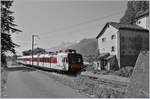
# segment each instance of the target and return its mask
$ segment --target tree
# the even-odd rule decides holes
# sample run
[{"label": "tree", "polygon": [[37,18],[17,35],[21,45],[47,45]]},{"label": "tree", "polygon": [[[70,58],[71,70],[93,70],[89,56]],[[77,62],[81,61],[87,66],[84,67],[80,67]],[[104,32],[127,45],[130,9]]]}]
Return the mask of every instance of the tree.
[{"label": "tree", "polygon": [[149,10],[149,1],[128,1],[127,6],[127,8],[124,15],[120,20],[120,23],[124,23],[135,24],[135,18],[138,13],[143,12],[147,10]]},{"label": "tree", "polygon": [[[36,47],[33,51],[33,55],[34,54],[42,53],[41,54],[47,53],[45,50],[45,49],[37,47],[37,49]],[[32,55],[32,50],[30,49],[31,50],[27,50],[22,52],[24,56],[28,55]]]},{"label": "tree", "polygon": [[11,33],[19,32],[23,32],[20,30],[15,28],[15,26],[16,26],[18,25],[14,24],[14,20],[15,18],[11,15],[15,12],[10,11],[10,7],[12,6],[13,1],[1,1],[1,52],[2,64],[6,64],[6,57],[5,52],[8,52],[9,51],[15,54],[15,50],[14,48],[19,45],[15,44],[15,42],[14,44],[11,38]]}]

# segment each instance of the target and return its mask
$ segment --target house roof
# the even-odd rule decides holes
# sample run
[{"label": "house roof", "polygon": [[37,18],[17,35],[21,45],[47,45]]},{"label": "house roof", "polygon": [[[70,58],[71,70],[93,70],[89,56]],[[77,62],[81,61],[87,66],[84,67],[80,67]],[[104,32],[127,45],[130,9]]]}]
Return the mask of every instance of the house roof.
[{"label": "house roof", "polygon": [[107,53],[104,53],[100,54],[97,58],[97,60],[99,60],[103,58],[107,57],[111,54]]},{"label": "house roof", "polygon": [[131,24],[126,24],[114,22],[110,22],[106,23],[106,24],[96,38],[97,39],[102,35],[109,25],[110,25],[119,30],[120,29],[124,29],[137,30],[144,31],[148,31],[148,30],[137,25]]},{"label": "house roof", "polygon": [[109,60],[116,57],[115,56],[115,55],[111,55],[109,56],[104,59]]},{"label": "house roof", "polygon": [[141,11],[136,14],[135,18],[138,19],[143,18],[141,17],[149,16],[149,9],[145,10],[147,11]]}]

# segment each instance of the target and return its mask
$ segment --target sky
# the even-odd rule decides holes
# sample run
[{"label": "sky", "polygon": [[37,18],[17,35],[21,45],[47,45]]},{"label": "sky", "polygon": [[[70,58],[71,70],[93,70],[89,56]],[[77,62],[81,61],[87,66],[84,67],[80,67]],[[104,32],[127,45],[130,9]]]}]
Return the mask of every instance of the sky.
[{"label": "sky", "polygon": [[35,38],[35,43],[36,43],[35,47],[40,47],[46,49],[56,46],[62,43],[63,42],[78,42],[83,39],[86,38],[96,38],[96,37],[107,22],[119,22],[120,18],[124,15],[126,8],[127,1],[97,1],[99,0],[94,1],[80,0],[82,1],[76,0],[61,0],[63,1],[57,0],[14,0],[11,10],[14,11],[15,23],[15,24],[19,25],[15,28],[17,28],[23,31],[24,32],[19,33],[15,33],[12,35],[12,39],[15,43],[20,45],[20,47],[15,47],[17,54],[21,54],[22,51],[26,50],[31,49],[31,38],[32,34],[40,36]]}]

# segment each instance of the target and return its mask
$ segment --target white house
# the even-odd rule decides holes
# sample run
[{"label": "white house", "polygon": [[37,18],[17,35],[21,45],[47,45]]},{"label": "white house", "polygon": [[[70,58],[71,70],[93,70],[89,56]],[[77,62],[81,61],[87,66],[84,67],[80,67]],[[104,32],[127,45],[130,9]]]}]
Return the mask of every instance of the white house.
[{"label": "white house", "polygon": [[103,28],[96,38],[98,41],[98,45],[99,55],[97,58],[97,63],[96,67],[100,69],[105,69],[107,70],[120,68],[124,66],[134,66],[135,62],[140,50],[143,48],[148,49],[149,45],[149,31],[137,25],[125,24],[118,23],[114,22],[108,22]]},{"label": "white house", "polygon": [[149,22],[149,10],[144,11],[146,12],[141,12],[137,13],[136,18],[136,24],[147,29],[148,29],[149,25],[150,25]]}]

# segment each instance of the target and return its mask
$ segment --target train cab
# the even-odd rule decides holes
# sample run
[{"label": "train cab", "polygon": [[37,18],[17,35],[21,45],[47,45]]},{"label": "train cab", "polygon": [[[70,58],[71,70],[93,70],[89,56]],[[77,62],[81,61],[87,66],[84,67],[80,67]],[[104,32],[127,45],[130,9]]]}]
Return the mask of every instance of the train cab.
[{"label": "train cab", "polygon": [[68,56],[68,60],[69,70],[72,71],[80,71],[82,66],[83,66],[83,62],[82,55],[75,53],[69,53]]}]

